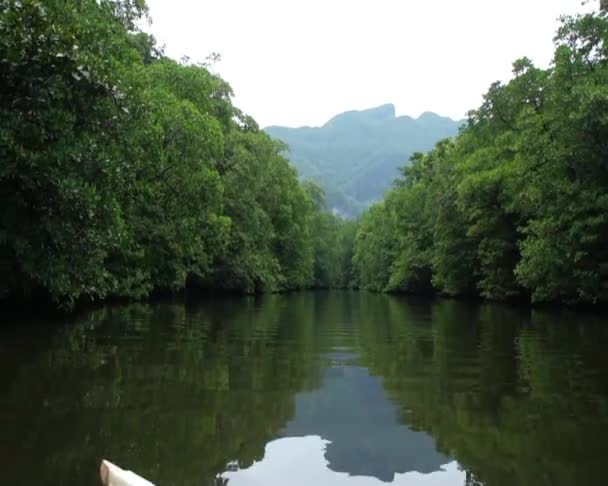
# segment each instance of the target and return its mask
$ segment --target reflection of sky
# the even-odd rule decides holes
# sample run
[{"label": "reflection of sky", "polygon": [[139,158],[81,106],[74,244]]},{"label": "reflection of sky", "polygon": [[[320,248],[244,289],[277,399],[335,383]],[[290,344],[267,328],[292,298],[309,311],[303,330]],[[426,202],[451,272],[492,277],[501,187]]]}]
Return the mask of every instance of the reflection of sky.
[{"label": "reflection of sky", "polygon": [[[264,459],[247,469],[224,473],[223,477],[229,479],[228,486],[309,486],[313,485],[326,486],[380,486],[384,484],[378,478],[363,476],[351,476],[347,473],[335,472],[328,468],[328,461],[323,457],[326,449],[330,444],[316,435],[306,437],[293,437],[280,439],[267,444]],[[412,472],[401,474],[395,474],[392,484],[398,486],[414,486],[418,485],[431,486],[448,486],[465,484],[465,472],[459,470],[456,461],[445,465],[439,470],[430,474],[423,474],[416,472]]]},{"label": "reflection of sky", "polygon": [[320,389],[296,394],[295,416],[286,426],[283,432],[285,438],[269,443],[263,460],[248,469],[229,473],[230,485],[314,484],[329,485],[339,484],[368,485],[385,483],[400,484],[407,478],[407,484],[464,484],[464,474],[450,458],[437,451],[434,439],[426,433],[412,430],[401,422],[398,409],[385,395],[381,379],[370,375],[367,369],[356,364],[356,358],[352,353],[342,352],[329,355],[330,366],[325,369]]},{"label": "reflection of sky", "polygon": [[311,392],[299,393],[296,397],[296,411],[294,419],[286,426],[285,436],[298,436],[317,435],[329,441],[325,456],[329,462],[328,467],[337,472],[345,472],[353,475],[372,476],[386,482],[392,481],[395,473],[417,472],[428,473],[439,470],[442,465],[448,463],[450,459],[437,451],[432,437],[425,433],[411,430],[401,423],[397,407],[386,398],[380,378],[370,375],[366,368],[334,360],[334,365],[325,371],[320,389]]}]

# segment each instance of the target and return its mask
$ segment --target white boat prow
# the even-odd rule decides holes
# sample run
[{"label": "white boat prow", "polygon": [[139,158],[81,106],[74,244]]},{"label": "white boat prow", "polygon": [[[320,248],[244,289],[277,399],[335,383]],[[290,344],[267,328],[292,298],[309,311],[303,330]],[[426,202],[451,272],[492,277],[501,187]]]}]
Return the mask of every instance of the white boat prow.
[{"label": "white boat prow", "polygon": [[101,481],[103,486],[154,486],[154,484],[150,482],[130,471],[126,471],[106,460],[103,460],[101,464],[100,471]]}]

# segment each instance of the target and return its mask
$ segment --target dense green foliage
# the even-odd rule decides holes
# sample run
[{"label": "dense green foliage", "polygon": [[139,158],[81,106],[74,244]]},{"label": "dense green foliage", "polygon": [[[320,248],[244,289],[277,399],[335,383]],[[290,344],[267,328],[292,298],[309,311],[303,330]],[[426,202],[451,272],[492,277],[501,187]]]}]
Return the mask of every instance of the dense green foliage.
[{"label": "dense green foliage", "polygon": [[[528,298],[535,302],[608,303],[608,18],[605,10],[564,19],[556,38],[555,60],[549,69],[538,69],[526,58],[516,61],[511,82],[493,84],[458,136],[441,142],[428,154],[415,153],[391,192],[356,223],[342,220],[327,209],[323,192],[312,183],[302,182],[283,154],[286,147],[269,136],[232,104],[230,86],[206,67],[166,59],[151,37],[136,27],[147,12],[144,0],[0,0],[0,251],[0,299],[43,295],[68,308],[77,300],[116,297],[141,298],[156,290],[178,291],[189,285],[245,292],[279,291],[305,288],[359,286],[375,290],[485,297],[498,300]],[[457,123],[428,113],[416,120],[396,116],[392,104],[371,110],[341,114],[320,128],[286,129],[271,127],[267,132],[290,143],[293,160],[307,178],[324,178],[330,208],[352,213],[380,195],[398,160],[414,150],[426,150],[437,138],[454,133]]]},{"label": "dense green foliage", "polygon": [[394,105],[385,105],[368,110],[347,112],[336,116],[320,127],[291,128],[274,126],[264,130],[272,136],[288,144],[290,161],[294,164],[305,178],[315,181],[326,191],[330,207],[348,216],[356,216],[371,203],[381,198],[399,173],[398,169],[415,151],[426,152],[439,140],[456,134],[461,123],[432,113],[425,113],[416,119],[406,116],[396,117]]},{"label": "dense green foliage", "polygon": [[557,35],[554,60],[549,70],[538,69],[526,57],[514,63],[514,77],[509,83],[494,83],[485,96],[483,105],[469,114],[468,124],[455,139],[440,142],[428,155],[416,154],[391,193],[363,217],[356,237],[355,262],[362,286],[376,290],[415,292],[438,292],[449,295],[476,295],[490,299],[530,298],[534,302],[592,303],[608,301],[608,17],[605,10],[563,19]]},{"label": "dense green foliage", "polygon": [[204,66],[179,63],[162,56],[152,37],[136,29],[137,21],[146,14],[145,2],[129,0],[0,0],[0,193],[0,297],[44,294],[66,306],[81,298],[142,297],[157,289],[179,290],[189,283],[248,292],[281,290],[337,284],[342,272],[329,252],[336,248],[323,235],[339,238],[340,224],[298,181],[297,173],[281,155],[284,147],[259,130],[255,122],[232,105],[230,86]]}]

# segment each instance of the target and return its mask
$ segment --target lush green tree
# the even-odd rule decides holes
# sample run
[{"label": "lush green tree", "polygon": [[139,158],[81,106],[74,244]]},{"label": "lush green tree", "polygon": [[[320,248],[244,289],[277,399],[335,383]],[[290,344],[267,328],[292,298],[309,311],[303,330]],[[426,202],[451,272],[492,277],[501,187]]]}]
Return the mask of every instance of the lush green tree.
[{"label": "lush green tree", "polygon": [[327,211],[324,191],[320,187],[306,182],[305,186],[310,200],[312,204],[311,227],[314,263],[313,272],[313,278],[314,286],[318,288],[329,288],[350,286],[352,278],[352,244],[354,240],[354,231],[352,231],[352,224]]},{"label": "lush green tree", "polygon": [[231,86],[204,66],[176,62],[164,57],[153,37],[138,30],[138,21],[148,14],[144,0],[23,1],[1,0],[0,5],[0,78],[5,88],[0,94],[0,147],[2,151],[0,170],[0,296],[22,296],[40,293],[67,307],[80,299],[97,299],[111,296],[141,298],[158,289],[176,291],[193,284],[250,292],[337,285],[341,280],[341,247],[338,243],[339,221],[314,199],[282,154],[284,147],[260,131],[255,121],[233,106]]},{"label": "lush green tree", "polygon": [[[130,141],[133,147],[133,160],[140,159],[139,170],[132,173],[131,187],[121,205],[126,221],[127,244],[120,246],[106,263],[130,285],[135,274],[144,278],[134,296],[144,295],[154,288],[179,289],[184,287],[189,275],[206,275],[209,271],[214,257],[222,246],[229,221],[222,213],[222,183],[217,164],[223,154],[222,122],[208,113],[209,104],[184,96],[169,80],[188,75],[194,91],[202,97],[206,91],[208,97],[214,93],[209,74],[202,69],[181,66],[172,61],[164,60],[147,67],[143,74],[147,86],[141,94],[137,125],[132,129]],[[130,288],[121,286],[119,281],[117,295],[130,295]]]},{"label": "lush green tree", "polygon": [[355,247],[355,239],[358,223],[358,221],[343,219],[338,221],[338,241],[340,265],[340,274],[338,280],[337,286],[344,288],[352,288],[358,286],[357,279],[356,270],[353,264],[353,260]]},{"label": "lush green tree", "polygon": [[525,237],[521,242],[522,259],[517,268],[518,279],[531,290],[536,301],[556,300],[592,302],[608,300],[608,169],[606,165],[608,154],[608,122],[605,115],[608,104],[608,17],[604,14],[591,14],[565,19],[557,37],[558,47],[555,55],[554,66],[547,83],[544,108],[526,120],[526,133],[522,135],[521,156],[525,174],[525,195],[533,208],[530,219],[523,228]]},{"label": "lush green tree", "polygon": [[374,289],[413,292],[427,291],[429,279],[435,291],[450,295],[473,295],[500,300],[528,297],[535,302],[591,303],[608,301],[608,144],[608,123],[605,115],[608,105],[608,16],[604,10],[563,19],[557,36],[554,63],[549,69],[538,69],[527,57],[514,62],[514,78],[507,83],[494,83],[485,95],[483,104],[469,114],[468,124],[454,140],[441,142],[426,155],[416,155],[393,191],[383,203],[364,216],[356,238],[355,263],[362,286]]},{"label": "lush green tree", "polygon": [[305,191],[298,183],[295,172],[280,154],[282,147],[263,133],[248,131],[233,131],[229,137],[227,146],[229,167],[223,177],[224,184],[225,213],[231,220],[228,244],[215,263],[211,285],[250,292],[265,290],[281,290],[306,287],[312,283],[312,242],[310,232],[310,220],[311,204]]},{"label": "lush green tree", "polygon": [[113,286],[112,278],[104,264],[109,252],[122,245],[125,221],[120,209],[120,200],[138,163],[131,156],[128,129],[135,110],[131,92],[139,88],[128,69],[138,58],[129,43],[129,34],[121,20],[125,18],[134,19],[140,14],[138,6],[121,5],[120,18],[112,14],[115,3],[90,1],[74,2],[26,0],[22,2],[3,0],[0,4],[0,76],[3,88],[0,94],[0,194],[2,211],[0,215],[0,278],[3,293],[13,292],[26,293],[41,288],[55,299],[71,301],[83,295],[107,295]]},{"label": "lush green tree", "polygon": [[424,293],[432,290],[432,251],[433,219],[429,213],[432,209],[432,203],[426,179],[416,173],[425,169],[422,154],[415,154],[412,158],[412,166],[404,170],[405,179],[398,181],[399,190],[392,192],[387,198],[387,203],[392,209],[393,226],[397,233],[396,255],[391,267],[391,273],[387,289],[394,291],[400,291]]},{"label": "lush green tree", "polygon": [[392,220],[386,203],[378,203],[361,217],[356,235],[353,261],[357,269],[359,286],[380,292],[386,288],[390,278],[390,267],[394,258],[396,242],[392,226]]}]

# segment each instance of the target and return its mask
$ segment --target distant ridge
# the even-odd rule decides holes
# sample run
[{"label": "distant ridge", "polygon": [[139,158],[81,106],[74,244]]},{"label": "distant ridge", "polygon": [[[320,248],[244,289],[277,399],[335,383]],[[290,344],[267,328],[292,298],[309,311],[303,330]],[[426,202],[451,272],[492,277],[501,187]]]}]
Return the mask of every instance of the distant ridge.
[{"label": "distant ridge", "polygon": [[335,116],[320,127],[303,127],[295,128],[271,126],[264,129],[269,135],[288,144],[289,148],[288,157],[304,178],[312,179],[324,188],[328,197],[328,204],[338,212],[347,216],[355,216],[374,201],[380,199],[399,174],[398,168],[409,163],[409,157],[415,152],[425,152],[431,149],[439,140],[456,135],[462,123],[427,111],[416,118],[396,115],[395,105],[385,104],[370,109],[344,112]]}]

